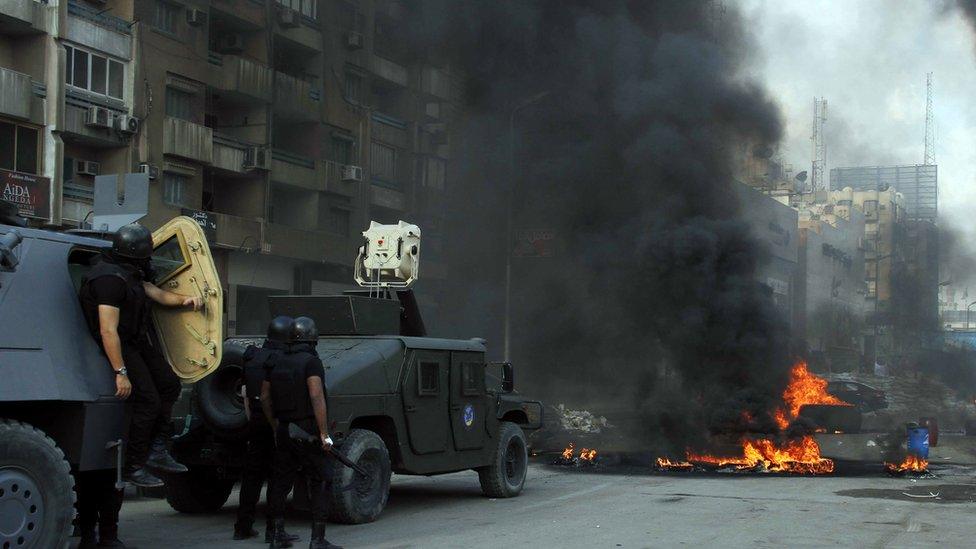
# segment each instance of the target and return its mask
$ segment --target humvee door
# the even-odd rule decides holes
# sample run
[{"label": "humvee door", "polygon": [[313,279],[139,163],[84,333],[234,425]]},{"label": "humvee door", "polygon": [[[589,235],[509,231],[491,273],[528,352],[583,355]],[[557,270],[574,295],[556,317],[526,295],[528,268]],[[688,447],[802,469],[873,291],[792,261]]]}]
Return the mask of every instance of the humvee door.
[{"label": "humvee door", "polygon": [[215,370],[220,365],[223,339],[223,325],[222,321],[223,301],[222,288],[205,235],[201,227],[192,218],[181,216],[173,219],[153,233],[154,249],[152,264],[155,271],[154,283],[161,288],[185,296],[198,296],[203,298],[203,308],[197,312],[187,307],[153,307],[152,314],[164,355],[176,374],[185,382],[195,382]]}]

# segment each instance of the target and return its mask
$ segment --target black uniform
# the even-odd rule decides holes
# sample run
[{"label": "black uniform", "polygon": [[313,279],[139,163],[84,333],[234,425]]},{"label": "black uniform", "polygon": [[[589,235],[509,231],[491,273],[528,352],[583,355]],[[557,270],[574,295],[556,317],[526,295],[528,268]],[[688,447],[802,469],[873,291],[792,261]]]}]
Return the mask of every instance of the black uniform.
[{"label": "black uniform", "polygon": [[101,347],[98,305],[108,305],[119,308],[120,314],[118,332],[121,341],[122,355],[132,387],[130,400],[132,413],[127,442],[127,467],[131,469],[142,467],[147,461],[153,436],[172,436],[171,412],[180,394],[181,386],[179,379],[149,337],[150,319],[150,303],[143,287],[144,269],[128,262],[119,261],[104,253],[83,279],[80,294],[82,308],[92,335]]},{"label": "black uniform", "polygon": [[308,344],[292,344],[287,352],[278,356],[267,370],[266,380],[270,382],[272,405],[278,424],[274,470],[269,499],[270,515],[276,519],[284,517],[286,495],[289,488],[294,482],[300,468],[306,473],[309,485],[313,523],[324,523],[328,514],[328,501],[329,478],[325,471],[326,463],[325,455],[321,448],[295,442],[288,436],[288,424],[294,423],[313,436],[319,432],[308,390],[307,379],[314,376],[324,380],[324,367],[313,346]]},{"label": "black uniform", "polygon": [[274,434],[268,420],[263,413],[259,397],[262,383],[266,376],[266,367],[271,359],[287,349],[287,344],[266,340],[262,347],[250,346],[245,350],[243,374],[250,412],[244,468],[242,478],[236,527],[235,531],[249,531],[254,522],[256,507],[265,479],[269,479],[268,493],[270,500],[271,485],[270,480],[275,447]]}]

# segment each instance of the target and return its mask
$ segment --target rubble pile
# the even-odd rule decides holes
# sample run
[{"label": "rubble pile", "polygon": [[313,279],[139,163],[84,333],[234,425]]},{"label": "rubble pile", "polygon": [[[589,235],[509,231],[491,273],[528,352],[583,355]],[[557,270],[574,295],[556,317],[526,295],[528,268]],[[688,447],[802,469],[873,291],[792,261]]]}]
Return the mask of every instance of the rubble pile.
[{"label": "rubble pile", "polygon": [[585,410],[568,410],[562,403],[554,408],[560,421],[561,426],[564,430],[581,432],[588,434],[598,434],[604,429],[612,427],[604,416],[596,416],[590,412]]}]

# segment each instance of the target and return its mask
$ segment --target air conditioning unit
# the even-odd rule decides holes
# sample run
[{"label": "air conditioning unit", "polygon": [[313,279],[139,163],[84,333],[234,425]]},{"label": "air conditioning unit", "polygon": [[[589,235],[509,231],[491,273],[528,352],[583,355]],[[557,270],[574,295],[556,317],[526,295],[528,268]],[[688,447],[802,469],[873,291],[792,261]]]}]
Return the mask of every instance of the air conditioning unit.
[{"label": "air conditioning unit", "polygon": [[115,116],[114,123],[114,128],[118,131],[125,134],[134,134],[138,131],[139,125],[139,119],[135,117],[124,114],[119,114]]},{"label": "air conditioning unit", "polygon": [[244,44],[243,35],[236,33],[221,35],[217,45],[219,53],[233,54],[242,52],[244,48]]},{"label": "air conditioning unit", "polygon": [[154,180],[158,178],[159,172],[158,167],[153,165],[149,163],[139,163],[139,173],[144,173],[148,174],[150,180]]},{"label": "air conditioning unit", "polygon": [[341,175],[342,181],[353,182],[358,182],[363,180],[362,167],[358,166],[348,165],[342,166],[342,173]]},{"label": "air conditioning unit", "polygon": [[75,174],[95,176],[99,175],[100,171],[100,166],[99,162],[76,159],[75,162]]},{"label": "air conditioning unit", "polygon": [[90,106],[86,114],[85,124],[88,126],[106,128],[110,128],[112,123],[110,111],[104,107],[96,106]]},{"label": "air conditioning unit", "polygon": [[354,31],[350,31],[346,36],[346,45],[347,49],[352,50],[356,50],[364,48],[364,37],[362,33]]},{"label": "air conditioning unit", "polygon": [[299,23],[299,15],[295,10],[288,8],[281,8],[278,12],[278,19],[280,26],[288,28],[298,27]]},{"label": "air conditioning unit", "polygon": [[253,170],[257,169],[264,170],[269,170],[269,165],[268,150],[263,147],[250,147],[245,153],[244,169],[249,170]]},{"label": "air conditioning unit", "polygon": [[207,17],[207,13],[206,11],[194,8],[192,8],[187,10],[187,23],[192,26],[200,26],[206,23]]}]

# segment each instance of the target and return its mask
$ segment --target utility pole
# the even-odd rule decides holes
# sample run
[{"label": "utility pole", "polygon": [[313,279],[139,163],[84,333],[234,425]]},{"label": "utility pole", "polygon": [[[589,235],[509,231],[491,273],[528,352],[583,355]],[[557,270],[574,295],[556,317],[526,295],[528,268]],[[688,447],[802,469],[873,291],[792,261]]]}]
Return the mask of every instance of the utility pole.
[{"label": "utility pole", "polygon": [[933,96],[934,92],[933,85],[933,72],[928,72],[926,76],[926,111],[925,126],[924,149],[924,165],[936,165],[935,152],[935,129],[933,109]]},{"label": "utility pole", "polygon": [[811,137],[812,145],[812,154],[811,187],[814,192],[821,190],[827,190],[828,185],[824,178],[824,172],[826,164],[826,150],[823,129],[824,123],[827,118],[827,101],[823,98],[818,99],[814,98],[814,111],[812,133]]}]

